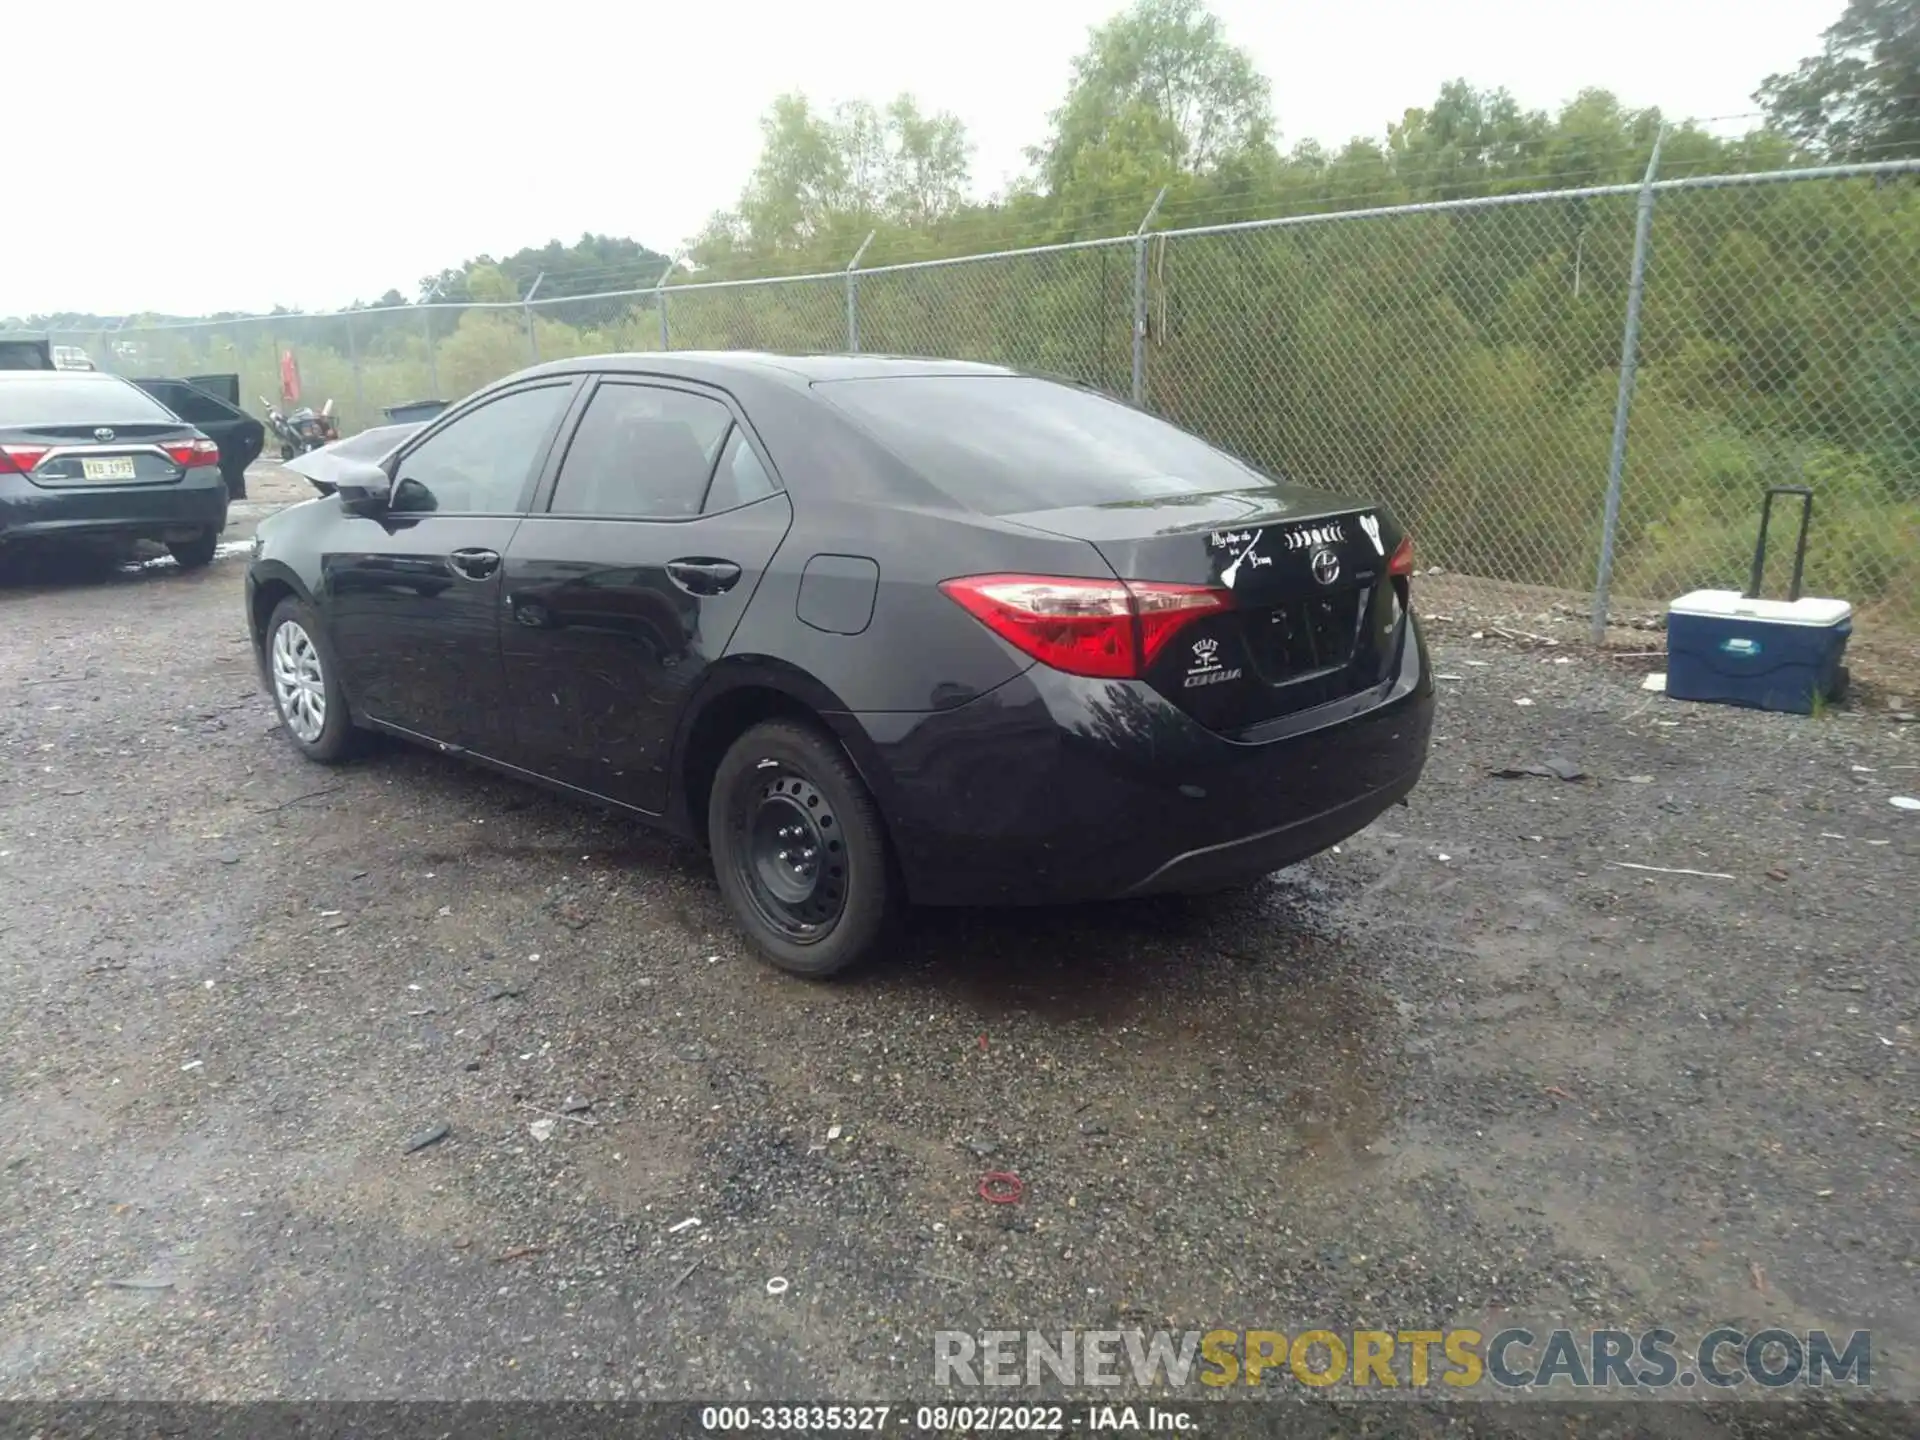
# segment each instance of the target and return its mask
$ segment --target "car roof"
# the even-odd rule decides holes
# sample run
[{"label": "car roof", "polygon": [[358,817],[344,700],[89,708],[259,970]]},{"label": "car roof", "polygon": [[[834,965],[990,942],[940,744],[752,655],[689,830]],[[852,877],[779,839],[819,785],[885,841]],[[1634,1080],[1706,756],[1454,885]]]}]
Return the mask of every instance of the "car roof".
[{"label": "car roof", "polygon": [[123,378],[109,372],[55,369],[14,369],[0,368],[0,382],[42,379],[51,376],[57,376],[67,380],[89,383],[111,381],[124,383]]},{"label": "car roof", "polygon": [[583,370],[677,376],[692,380],[719,381],[728,376],[748,374],[801,386],[827,380],[944,375],[1008,376],[1021,373],[1003,366],[968,361],[881,354],[822,354],[786,355],[769,352],[728,350],[614,353],[570,358],[535,367],[521,374],[574,373]]}]

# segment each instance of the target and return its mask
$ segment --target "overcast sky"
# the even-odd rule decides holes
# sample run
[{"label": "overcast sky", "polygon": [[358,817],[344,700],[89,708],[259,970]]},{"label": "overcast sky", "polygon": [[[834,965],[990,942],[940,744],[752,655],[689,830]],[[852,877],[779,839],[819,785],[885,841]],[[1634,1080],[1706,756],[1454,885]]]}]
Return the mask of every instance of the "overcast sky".
[{"label": "overcast sky", "polygon": [[[4,27],[17,79],[4,143],[11,213],[0,234],[0,316],[58,311],[203,313],[217,309],[326,308],[375,296],[469,257],[600,231],[669,251],[736,198],[758,151],[758,119],[776,94],[798,87],[821,103],[907,92],[964,118],[974,144],[975,189],[990,194],[1022,171],[1024,147],[1040,140],[1090,26],[1120,8],[1119,0],[809,0],[805,3],[581,3],[512,7],[423,0],[342,0],[296,8],[211,0],[164,5],[11,2]],[[1379,133],[1407,107],[1427,103],[1449,77],[1511,89],[1526,106],[1553,107],[1589,84],[1681,117],[1749,112],[1759,80],[1814,52],[1843,0],[1212,0],[1215,12],[1271,79],[1282,143]]]}]

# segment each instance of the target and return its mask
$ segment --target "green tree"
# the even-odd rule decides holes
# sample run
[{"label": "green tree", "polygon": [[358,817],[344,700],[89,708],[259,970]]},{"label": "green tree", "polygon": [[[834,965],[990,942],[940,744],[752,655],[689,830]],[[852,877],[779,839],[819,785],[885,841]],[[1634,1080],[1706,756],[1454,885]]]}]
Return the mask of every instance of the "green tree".
[{"label": "green tree", "polygon": [[1769,77],[1754,97],[1767,108],[1774,126],[1808,150],[1832,159],[1887,159],[1920,154],[1920,0],[1850,0],[1839,21],[1825,32],[1822,52],[1803,61],[1794,71]]},{"label": "green tree", "polygon": [[[1271,148],[1270,86],[1245,50],[1227,42],[1221,23],[1200,0],[1136,0],[1132,7],[1092,30],[1088,49],[1077,59],[1065,103],[1051,115],[1052,133],[1045,144],[1030,152],[1047,191],[1059,195],[1081,180],[1109,181],[1116,172],[1137,170],[1162,183],[1174,173],[1209,174]],[[1120,150],[1138,158],[1133,164],[1117,160]]]}]

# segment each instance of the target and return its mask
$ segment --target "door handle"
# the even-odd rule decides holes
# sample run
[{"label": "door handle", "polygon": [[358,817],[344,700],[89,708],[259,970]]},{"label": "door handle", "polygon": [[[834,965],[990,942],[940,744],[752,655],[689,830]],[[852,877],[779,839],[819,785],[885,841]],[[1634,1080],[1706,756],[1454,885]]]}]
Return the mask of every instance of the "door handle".
[{"label": "door handle", "polygon": [[742,568],[731,561],[707,559],[681,559],[668,562],[665,567],[667,575],[676,585],[694,595],[706,596],[717,595],[731,589],[741,578]]},{"label": "door handle", "polygon": [[480,548],[464,548],[452,552],[448,559],[457,572],[469,579],[478,581],[490,578],[499,567],[501,556],[497,551]]}]

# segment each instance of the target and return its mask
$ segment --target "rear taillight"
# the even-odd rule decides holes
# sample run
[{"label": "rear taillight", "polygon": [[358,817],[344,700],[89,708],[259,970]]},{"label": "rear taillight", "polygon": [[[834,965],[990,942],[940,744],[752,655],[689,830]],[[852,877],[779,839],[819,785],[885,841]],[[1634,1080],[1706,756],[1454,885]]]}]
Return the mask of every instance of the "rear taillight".
[{"label": "rear taillight", "polygon": [[218,446],[212,439],[201,437],[187,442],[171,443],[163,447],[172,462],[183,468],[205,465],[214,465],[218,463]]},{"label": "rear taillight", "polygon": [[1389,560],[1388,573],[1393,576],[1412,576],[1414,566],[1413,541],[1409,535],[1400,541]]},{"label": "rear taillight", "polygon": [[31,472],[52,446],[0,445],[0,473],[24,473]]},{"label": "rear taillight", "polygon": [[1067,673],[1098,678],[1138,678],[1179,631],[1202,616],[1229,608],[1229,591],[1189,585],[1001,574],[945,581],[940,588],[993,632],[1041,662]]}]

